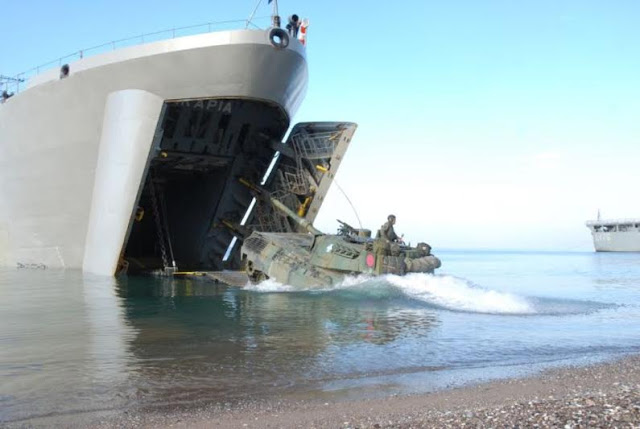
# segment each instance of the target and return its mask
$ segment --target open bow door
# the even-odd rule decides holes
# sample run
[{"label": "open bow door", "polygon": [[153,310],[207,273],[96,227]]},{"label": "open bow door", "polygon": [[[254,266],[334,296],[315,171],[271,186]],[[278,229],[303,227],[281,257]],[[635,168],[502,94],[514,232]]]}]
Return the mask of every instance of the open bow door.
[{"label": "open bow door", "polygon": [[[292,130],[286,142],[274,144],[274,148],[279,154],[273,169],[265,184],[272,196],[279,200],[301,217],[312,223],[316,217],[357,127],[356,123],[342,122],[309,122],[296,124]],[[299,232],[299,226],[279,212],[272,209],[268,203],[258,202],[252,223],[253,228],[260,231],[279,232]]]}]

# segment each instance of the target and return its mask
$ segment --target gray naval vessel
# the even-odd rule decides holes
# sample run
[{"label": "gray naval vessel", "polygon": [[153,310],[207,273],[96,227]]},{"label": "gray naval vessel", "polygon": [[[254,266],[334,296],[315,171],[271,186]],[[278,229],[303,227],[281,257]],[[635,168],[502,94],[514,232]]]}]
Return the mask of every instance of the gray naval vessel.
[{"label": "gray naval vessel", "polygon": [[595,251],[600,252],[640,252],[640,218],[606,219],[601,219],[599,211],[597,219],[585,222],[587,227],[591,232]]},{"label": "gray naval vessel", "polygon": [[[0,107],[0,267],[69,268],[110,276],[119,272],[241,269],[240,248],[227,224],[232,223],[265,232],[298,232],[302,229],[289,218],[261,213],[250,190],[237,180],[241,176],[261,185],[302,218],[313,223],[357,126],[348,122],[310,122],[291,125],[291,120],[303,100],[307,88],[308,72],[305,44],[279,27],[279,17],[271,28],[209,32],[130,46],[90,56],[81,51],[77,59],[33,75],[22,90],[4,93]],[[16,76],[11,82],[22,82],[23,76]]]}]

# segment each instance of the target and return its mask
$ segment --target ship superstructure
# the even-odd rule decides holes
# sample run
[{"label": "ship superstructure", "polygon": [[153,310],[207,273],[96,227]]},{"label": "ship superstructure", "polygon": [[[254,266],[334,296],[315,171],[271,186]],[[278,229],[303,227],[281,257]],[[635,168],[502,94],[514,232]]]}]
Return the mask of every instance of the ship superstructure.
[{"label": "ship superstructure", "polygon": [[277,27],[266,30],[242,30],[208,33],[129,47],[73,62],[33,77],[25,90],[0,103],[0,266],[76,268],[93,273],[112,275],[122,268],[145,271],[175,267],[192,270],[236,269],[239,265],[239,246],[234,246],[233,231],[227,225],[251,225],[259,231],[295,231],[297,226],[274,214],[259,211],[249,190],[238,182],[241,177],[263,185],[295,211],[313,222],[353,134],[356,124],[337,122],[305,123],[294,126],[286,141],[282,141],[306,92],[308,75],[305,48],[295,37],[283,44],[286,33]]}]

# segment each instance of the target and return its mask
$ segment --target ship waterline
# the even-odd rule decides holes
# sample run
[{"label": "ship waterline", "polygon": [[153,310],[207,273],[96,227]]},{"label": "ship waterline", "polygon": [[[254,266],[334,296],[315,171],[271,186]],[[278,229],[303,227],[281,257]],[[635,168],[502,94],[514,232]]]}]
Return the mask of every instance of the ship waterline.
[{"label": "ship waterline", "polygon": [[[68,77],[61,77],[56,69],[34,77],[26,90],[0,104],[0,266],[28,266],[82,269],[87,272],[112,275],[122,263],[141,269],[161,268],[177,258],[185,268],[206,269],[238,268],[238,252],[232,252],[227,262],[222,259],[233,237],[231,230],[218,227],[223,220],[241,221],[254,197],[236,179],[241,176],[259,182],[270,168],[292,118],[305,96],[308,75],[304,46],[293,38],[286,48],[275,46],[266,30],[238,30],[197,35],[131,47],[70,63]],[[344,147],[339,152],[326,154],[321,161],[335,169],[325,177],[307,177],[306,186],[325,192],[352,134],[341,134]],[[308,134],[345,131],[344,125],[332,123],[327,127],[304,127]],[[280,184],[272,178],[266,185],[274,190]],[[318,205],[307,216],[317,215]],[[314,195],[320,203],[324,194]]]}]

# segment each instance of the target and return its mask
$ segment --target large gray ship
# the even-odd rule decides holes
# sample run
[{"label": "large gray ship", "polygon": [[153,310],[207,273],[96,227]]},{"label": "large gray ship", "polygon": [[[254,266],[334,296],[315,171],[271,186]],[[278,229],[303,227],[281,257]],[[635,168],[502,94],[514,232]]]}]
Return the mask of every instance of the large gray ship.
[{"label": "large gray ship", "polygon": [[308,75],[305,44],[278,27],[278,21],[272,28],[211,32],[135,45],[68,62],[33,76],[22,91],[5,95],[0,106],[0,266],[70,268],[108,276],[122,271],[239,269],[241,261],[233,231],[246,226],[258,231],[296,232],[297,226],[254,198],[250,190],[238,181],[242,178],[261,185],[291,209],[313,223],[357,126],[346,122],[290,123],[306,92]]},{"label": "large gray ship", "polygon": [[610,219],[600,219],[599,215],[597,220],[587,221],[586,226],[590,229],[593,239],[595,250],[599,252],[640,252],[640,218]]}]

